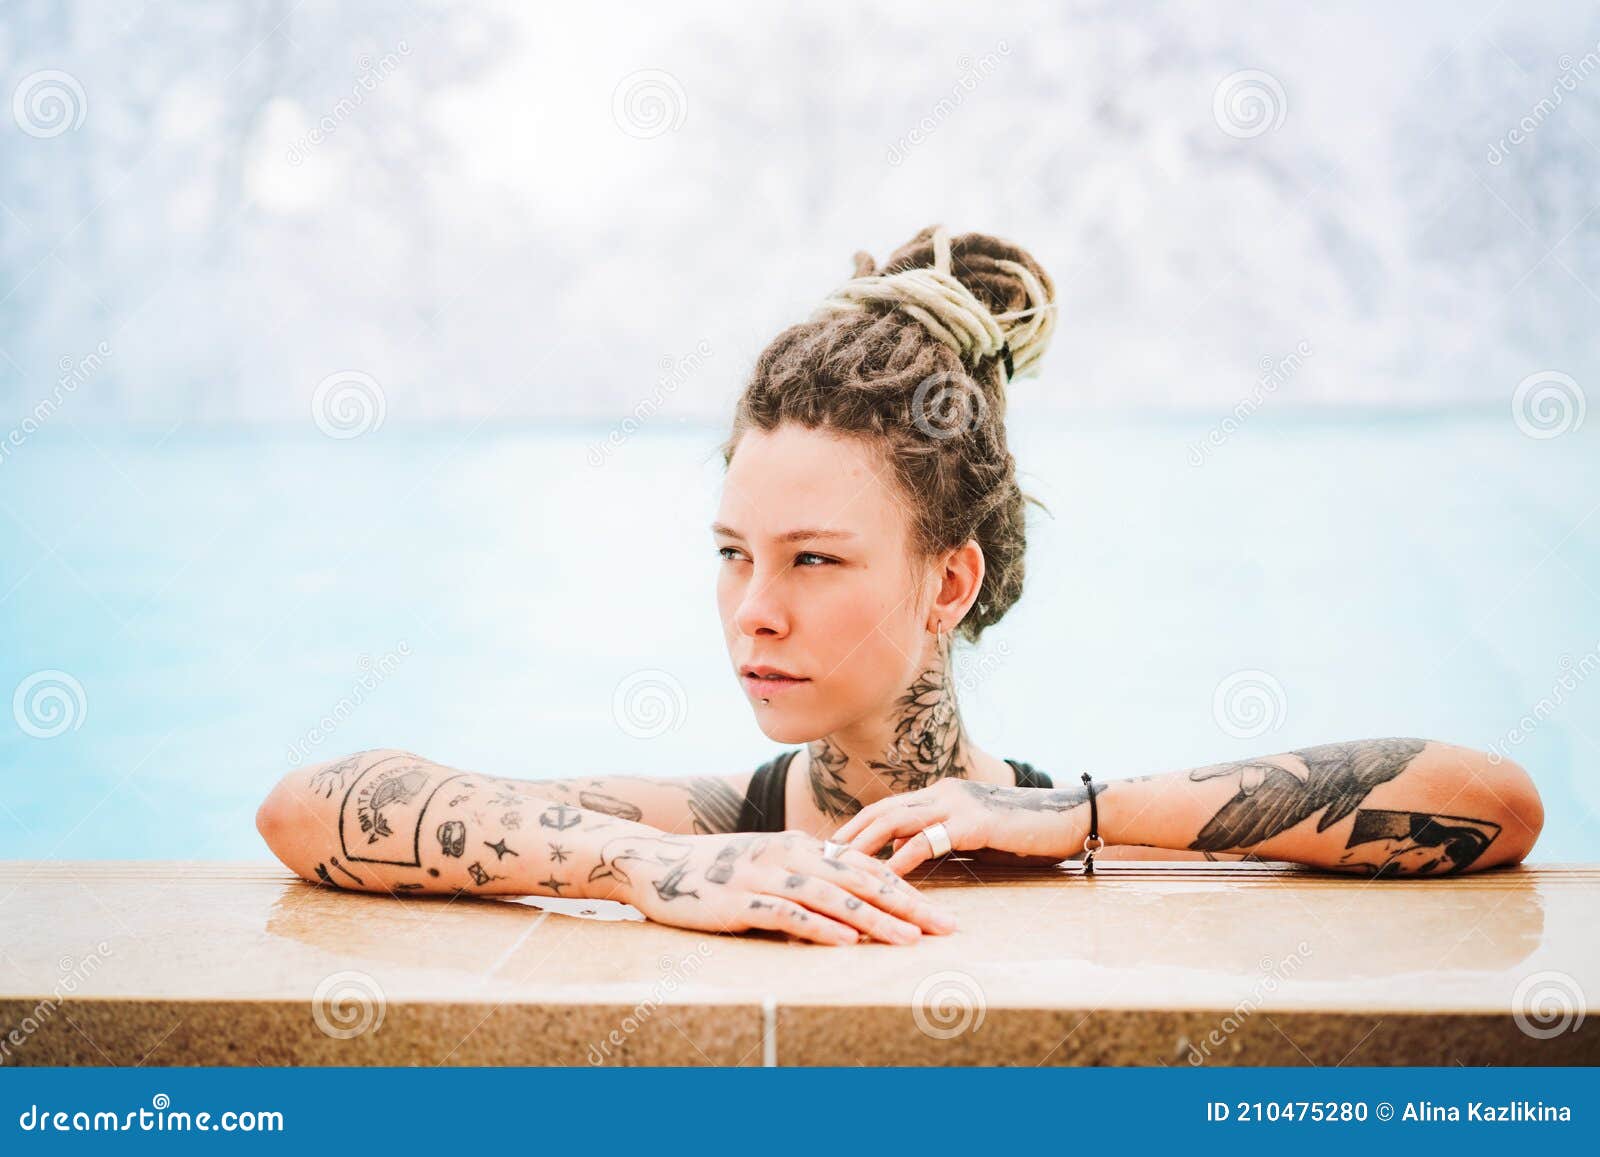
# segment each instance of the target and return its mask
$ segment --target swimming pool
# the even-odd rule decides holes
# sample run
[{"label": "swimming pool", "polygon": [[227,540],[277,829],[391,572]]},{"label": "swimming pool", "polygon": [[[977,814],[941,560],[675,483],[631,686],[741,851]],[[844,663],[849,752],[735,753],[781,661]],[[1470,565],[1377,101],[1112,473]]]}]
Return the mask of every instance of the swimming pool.
[{"label": "swimming pool", "polygon": [[[393,427],[344,441],[297,429],[235,429],[139,434],[59,422],[12,450],[0,466],[0,681],[14,710],[0,717],[0,858],[266,858],[252,822],[261,795],[290,766],[372,746],[397,745],[455,765],[529,777],[597,772],[724,773],[771,755],[726,664],[713,602],[714,553],[709,534],[721,430],[661,423],[615,443],[603,428]],[[1024,600],[958,667],[969,727],[996,754],[1028,759],[1057,775],[1085,767],[1111,778],[1361,736],[1421,735],[1504,751],[1532,771],[1547,804],[1547,824],[1535,860],[1600,859],[1600,421],[1548,440],[1529,437],[1501,409],[1331,418],[1262,410],[1218,442],[1215,415],[1155,420],[1096,414],[1065,423],[1013,415],[1013,440],[1025,486],[1054,512],[1034,517]]]}]

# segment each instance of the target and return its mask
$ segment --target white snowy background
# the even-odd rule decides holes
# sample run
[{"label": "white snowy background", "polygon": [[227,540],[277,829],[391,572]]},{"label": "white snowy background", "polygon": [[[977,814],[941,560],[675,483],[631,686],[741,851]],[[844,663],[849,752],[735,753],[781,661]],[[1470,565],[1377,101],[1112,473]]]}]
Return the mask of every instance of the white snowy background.
[{"label": "white snowy background", "polygon": [[854,249],[887,252],[928,222],[997,233],[1027,245],[1059,280],[1064,325],[1036,392],[1039,407],[1231,408],[1272,361],[1305,342],[1316,352],[1280,389],[1280,405],[1501,405],[1528,374],[1553,369],[1586,383],[1600,363],[1600,13],[1593,4],[1481,2],[1197,5],[895,3],[853,6],[707,4],[593,5],[271,2],[133,4],[8,0],[0,16],[0,406],[20,417],[102,342],[111,351],[72,399],[70,419],[169,428],[177,423],[305,422],[317,384],[338,371],[367,374],[382,392],[388,422],[568,417],[608,421],[651,394],[664,366],[706,342],[715,356],[671,398],[676,418],[718,420],[758,349],[847,275]]}]

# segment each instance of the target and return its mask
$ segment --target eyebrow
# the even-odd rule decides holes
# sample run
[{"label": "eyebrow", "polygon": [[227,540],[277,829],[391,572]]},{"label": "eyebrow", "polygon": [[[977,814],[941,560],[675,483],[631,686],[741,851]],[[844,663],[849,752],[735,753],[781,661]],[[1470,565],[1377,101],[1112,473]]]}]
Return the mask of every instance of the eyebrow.
[{"label": "eyebrow", "polygon": [[[801,541],[852,539],[858,537],[854,532],[816,528],[800,528],[775,536],[776,541],[786,543]],[[744,540],[744,536],[733,528],[720,523],[713,523],[710,528],[713,534]]]}]

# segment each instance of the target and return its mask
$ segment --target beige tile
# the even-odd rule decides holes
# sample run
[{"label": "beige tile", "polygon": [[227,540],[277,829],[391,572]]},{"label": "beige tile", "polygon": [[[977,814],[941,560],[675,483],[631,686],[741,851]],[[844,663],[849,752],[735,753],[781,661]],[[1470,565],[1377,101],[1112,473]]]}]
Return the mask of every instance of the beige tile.
[{"label": "beige tile", "polygon": [[1278,865],[1115,862],[1087,880],[1071,869],[1020,872],[949,860],[922,878],[962,920],[960,932],[907,947],[867,944],[837,950],[762,937],[699,934],[642,921],[634,910],[607,902],[383,897],[321,889],[260,863],[0,862],[0,1064],[763,1064],[1301,1064],[1600,1063],[1600,1029],[1513,1017],[1542,1003],[1557,1009],[1600,996],[1600,865],[1548,865],[1429,880],[1357,881]]}]

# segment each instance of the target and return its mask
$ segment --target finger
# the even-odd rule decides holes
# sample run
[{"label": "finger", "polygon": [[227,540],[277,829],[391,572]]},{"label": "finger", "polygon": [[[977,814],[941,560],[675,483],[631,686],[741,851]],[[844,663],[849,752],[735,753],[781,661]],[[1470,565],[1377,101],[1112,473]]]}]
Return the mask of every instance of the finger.
[{"label": "finger", "polygon": [[899,837],[909,838],[935,822],[944,822],[948,825],[950,820],[941,810],[931,809],[910,810],[896,809],[880,815],[859,832],[849,843],[852,848],[870,856],[874,855],[894,838]]},{"label": "finger", "polygon": [[933,857],[933,849],[930,841],[924,832],[900,842],[894,855],[890,857],[887,865],[890,869],[903,876],[915,868]]},{"label": "finger", "polygon": [[859,932],[854,928],[807,909],[799,903],[781,896],[764,894],[751,897],[744,916],[747,927],[775,930],[818,943],[834,945],[855,944],[859,939]]},{"label": "finger", "polygon": [[850,843],[856,834],[887,812],[903,807],[922,808],[928,807],[934,802],[928,798],[925,788],[916,791],[890,796],[865,807],[834,833],[831,839],[838,843]]},{"label": "finger", "polygon": [[855,834],[897,802],[896,797],[890,797],[865,807],[844,824],[830,837],[833,842],[849,844]]},{"label": "finger", "polygon": [[812,910],[846,923],[875,938],[891,943],[911,943],[921,938],[921,929],[916,925],[893,916],[877,903],[882,897],[864,897],[856,895],[832,882],[800,872],[791,872],[774,883],[770,890],[804,905]]},{"label": "finger", "polygon": [[904,880],[884,862],[856,851],[848,849],[837,859],[820,858],[820,862],[828,868],[826,872],[796,864],[796,870],[801,872],[816,871],[829,881],[899,918],[909,922],[930,933],[948,933],[958,925],[953,914],[933,904],[914,886]]},{"label": "finger", "polygon": [[981,846],[981,840],[974,835],[970,822],[959,815],[940,820],[932,820],[920,814],[907,817],[890,817],[897,821],[897,826],[885,829],[884,842],[894,837],[905,840],[889,859],[887,866],[902,875],[918,865],[933,858],[932,842],[924,832],[934,821],[943,823],[951,846],[949,851],[964,851]]}]

